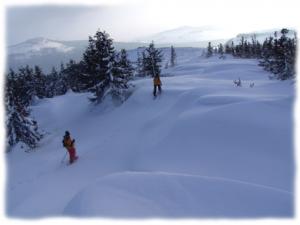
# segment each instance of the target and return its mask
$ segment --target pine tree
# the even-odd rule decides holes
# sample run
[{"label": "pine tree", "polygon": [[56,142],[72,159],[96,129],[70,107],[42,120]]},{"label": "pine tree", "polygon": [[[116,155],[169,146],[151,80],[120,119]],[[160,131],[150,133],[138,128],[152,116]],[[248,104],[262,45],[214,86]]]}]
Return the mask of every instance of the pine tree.
[{"label": "pine tree", "polygon": [[[143,59],[141,55],[139,48],[140,49],[139,47],[137,50],[137,57],[136,68],[136,72],[138,76],[143,77],[145,76],[145,74],[143,70],[144,66],[143,68]],[[144,57],[144,54],[143,55]]]},{"label": "pine tree", "polygon": [[251,50],[251,57],[256,58],[261,58],[261,50],[262,46],[261,45],[256,38],[256,35],[254,34],[251,39],[252,39]]},{"label": "pine tree", "polygon": [[115,53],[112,40],[106,32],[97,31],[94,37],[89,37],[89,44],[84,54],[83,59],[85,66],[86,70],[85,77],[85,81],[87,81],[86,86],[89,91],[93,93],[93,97],[90,98],[91,102],[100,103],[109,92],[110,90],[110,84],[113,80],[112,71],[113,62]]},{"label": "pine tree", "polygon": [[39,66],[35,66],[34,69],[34,81],[35,93],[38,98],[42,98],[46,97],[45,88],[46,90],[46,78],[45,74],[44,74]]},{"label": "pine tree", "polygon": [[24,67],[22,67],[19,69],[18,78],[16,81],[17,82],[16,91],[16,92],[20,98],[21,103],[24,107],[28,107],[33,101],[35,96],[36,96],[36,93],[33,70],[28,65]]},{"label": "pine tree", "polygon": [[235,56],[236,55],[235,48],[233,40],[231,43],[231,47],[230,47],[232,55]]},{"label": "pine tree", "polygon": [[218,47],[218,54],[220,54],[220,58],[219,56],[220,59],[225,59],[224,52],[224,48],[221,42]]},{"label": "pine tree", "polygon": [[210,43],[209,41],[206,54],[206,57],[211,57],[213,53],[213,49],[211,45],[211,41]]},{"label": "pine tree", "polygon": [[112,97],[113,100],[123,103],[126,100],[130,93],[129,89],[130,87],[129,83],[128,83],[131,78],[132,80],[132,72],[133,70],[130,62],[127,58],[127,54],[125,50],[122,50],[121,53],[115,54],[113,63],[112,72],[113,79],[110,83],[110,89],[109,93]]},{"label": "pine tree", "polygon": [[176,56],[177,58],[175,50],[173,46],[171,46],[171,60],[170,58],[171,67],[174,67],[176,64]]},{"label": "pine tree", "polygon": [[23,78],[19,76],[21,75],[16,75],[14,71],[10,70],[9,75],[8,73],[6,82],[5,91],[5,97],[6,119],[6,125],[7,147],[7,151],[11,150],[13,146],[19,142],[26,144],[30,149],[36,148],[38,142],[42,137],[42,135],[38,129],[37,122],[31,118],[30,119],[30,114],[27,106],[24,105],[24,102],[21,97],[19,92],[22,87],[19,86],[20,82],[17,82]]},{"label": "pine tree", "polygon": [[[74,60],[70,60],[66,65],[65,70],[64,68],[63,73],[65,77],[68,89],[69,88],[75,92],[81,92],[88,91],[88,88],[91,87],[93,82],[92,81],[90,78],[90,76],[85,76],[86,70],[85,62],[81,61],[78,63],[77,64]],[[90,85],[87,84],[90,83]]]},{"label": "pine tree", "polygon": [[272,55],[274,55],[274,52],[273,39],[271,36],[269,39],[265,39],[265,40],[262,46],[262,60],[259,65],[263,66],[267,71],[271,71],[271,69],[273,62]]},{"label": "pine tree", "polygon": [[149,46],[149,47],[145,49],[145,57],[143,62],[145,74],[150,76],[153,77],[156,75],[160,75],[161,71],[162,54],[161,50],[155,48],[153,41]]},{"label": "pine tree", "polygon": [[126,80],[128,81],[132,79],[133,79],[133,70],[134,70],[131,62],[128,58],[128,57],[127,53],[125,49],[121,49],[121,52],[120,52],[118,65],[121,70],[122,73]]},{"label": "pine tree", "polygon": [[59,74],[61,79],[63,80],[61,82],[63,83],[62,87],[63,85],[62,90],[61,88],[63,94],[64,94],[70,89],[70,85],[69,84],[67,75],[65,65],[62,63],[61,62]]},{"label": "pine tree", "polygon": [[146,52],[144,51],[146,51],[145,49],[142,53],[142,71],[141,72],[142,76],[147,76],[147,72],[146,69],[147,71],[146,66]]},{"label": "pine tree", "polygon": [[279,48],[277,51],[277,53],[275,61],[277,64],[278,78],[282,80],[285,80],[290,78],[294,76],[295,70],[294,71],[295,61],[295,53],[296,47],[293,45],[294,41],[286,36],[286,35],[289,31],[285,28],[281,30],[281,36],[278,42]]},{"label": "pine tree", "polygon": [[281,30],[281,36],[278,40],[278,35],[276,31],[274,35],[275,38],[271,37],[265,40],[262,46],[261,51],[262,59],[259,65],[264,67],[264,69],[273,73],[275,78],[283,80],[289,79],[294,77],[295,73],[295,68],[296,46],[296,41],[297,43],[296,36],[293,40],[285,35],[289,32],[285,28]]},{"label": "pine tree", "polygon": [[55,96],[62,95],[63,95],[67,92],[68,88],[68,86],[65,76],[63,66],[61,66],[61,69],[58,73],[58,74],[55,84]]},{"label": "pine tree", "polygon": [[56,83],[58,79],[58,73],[56,69],[54,68],[56,67],[52,67],[52,69],[50,73],[50,74],[47,75],[46,80],[46,87],[45,92],[46,90],[46,96],[47,98],[51,98],[55,96],[56,96],[56,91],[57,93],[56,87]]}]

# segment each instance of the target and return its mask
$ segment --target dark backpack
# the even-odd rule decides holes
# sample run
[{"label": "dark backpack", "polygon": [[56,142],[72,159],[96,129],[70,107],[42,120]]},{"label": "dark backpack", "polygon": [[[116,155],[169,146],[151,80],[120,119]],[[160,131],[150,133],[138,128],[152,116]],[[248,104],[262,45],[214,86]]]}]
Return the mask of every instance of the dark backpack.
[{"label": "dark backpack", "polygon": [[64,138],[62,141],[63,147],[66,147],[65,140]]}]

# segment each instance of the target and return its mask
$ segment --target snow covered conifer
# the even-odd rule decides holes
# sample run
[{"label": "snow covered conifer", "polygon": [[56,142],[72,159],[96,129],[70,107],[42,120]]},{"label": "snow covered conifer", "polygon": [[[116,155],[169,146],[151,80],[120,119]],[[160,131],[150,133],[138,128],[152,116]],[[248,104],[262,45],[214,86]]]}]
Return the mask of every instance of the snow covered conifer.
[{"label": "snow covered conifer", "polygon": [[128,58],[128,57],[127,53],[125,49],[121,49],[121,51],[119,55],[119,59],[118,64],[122,72],[122,73],[127,81],[131,80],[133,77],[133,67],[131,62]]},{"label": "snow covered conifer", "polygon": [[56,69],[54,68],[56,67],[52,67],[52,69],[50,73],[50,74],[47,75],[46,84],[46,97],[51,98],[55,96],[57,91],[56,89],[56,85],[58,78],[58,73]]},{"label": "snow covered conifer", "polygon": [[145,73],[143,64],[145,56],[145,54],[143,50],[142,53],[142,57],[141,55],[140,48],[138,48],[137,53],[137,59],[136,72],[138,76],[143,77],[145,76]]},{"label": "snow covered conifer", "polygon": [[46,97],[45,88],[46,90],[46,78],[45,74],[44,74],[39,66],[35,66],[34,69],[34,81],[35,93],[38,98],[42,98]]},{"label": "snow covered conifer", "polygon": [[88,79],[91,77],[89,76],[85,76],[85,72],[86,68],[85,64],[82,60],[78,63],[77,64],[74,60],[70,60],[66,65],[65,69],[63,71],[63,76],[65,77],[67,85],[72,91],[77,92],[87,91],[90,86],[88,84],[87,86],[88,82],[92,84],[92,80]]},{"label": "snow covered conifer", "polygon": [[213,53],[213,49],[211,45],[211,41],[210,43],[209,41],[206,54],[206,57],[211,57]]},{"label": "snow covered conifer", "polygon": [[86,85],[89,91],[93,93],[93,97],[90,98],[91,102],[100,103],[110,90],[110,83],[113,79],[112,72],[113,61],[115,50],[114,52],[113,41],[106,32],[101,32],[99,29],[94,36],[89,38],[89,44],[83,56],[83,60],[85,64],[86,69],[85,73],[85,77]]},{"label": "snow covered conifer", "polygon": [[128,59],[127,58],[127,54],[125,50],[122,50],[121,53],[115,54],[113,63],[112,72],[113,79],[110,82],[109,86],[110,86],[108,95],[109,94],[110,94],[114,100],[121,102],[121,103],[125,101],[129,95],[129,90],[130,86],[128,83],[129,81],[132,77],[132,68],[130,63]]},{"label": "snow covered conifer", "polygon": [[26,107],[30,105],[36,95],[36,87],[33,70],[28,65],[19,69],[18,78],[16,81],[15,91],[19,94],[18,96],[22,99],[21,100],[22,105]]},{"label": "snow covered conifer", "polygon": [[222,44],[221,42],[218,46],[218,53],[222,55],[224,54],[224,49]]},{"label": "snow covered conifer", "polygon": [[295,67],[296,47],[296,42],[292,39],[287,37],[286,35],[289,31],[285,28],[281,30],[281,36],[278,42],[279,42],[279,49],[277,52],[277,56],[275,60],[277,64],[278,78],[282,80],[285,80],[293,77],[295,73]]},{"label": "snow covered conifer", "polygon": [[170,58],[171,67],[174,67],[176,64],[176,56],[177,58],[175,50],[173,46],[171,46],[171,60]]},{"label": "snow covered conifer", "polygon": [[146,67],[146,56],[145,49],[142,53],[142,74],[143,76],[147,76]]},{"label": "snow covered conifer", "polygon": [[265,70],[270,71],[271,71],[273,62],[273,57],[274,53],[273,52],[274,50],[273,37],[271,37],[267,39],[266,38],[262,46],[262,60],[259,65],[263,66]]},{"label": "snow covered conifer", "polygon": [[160,75],[161,71],[162,54],[161,50],[155,48],[153,41],[152,43],[150,43],[149,47],[145,49],[145,56],[143,64],[146,75],[153,77],[156,75]]},{"label": "snow covered conifer", "polygon": [[20,95],[19,91],[21,87],[19,87],[19,80],[22,79],[11,70],[7,76],[6,84],[5,89],[5,99],[6,117],[6,121],[7,151],[10,151],[13,146],[19,142],[21,142],[28,146],[31,149],[35,148],[38,142],[42,137],[42,135],[38,129],[37,122],[31,118],[29,113],[28,106],[24,105],[24,103]]},{"label": "snow covered conifer", "polygon": [[137,72],[138,76],[141,76],[141,73],[139,72],[141,72],[143,67],[143,63],[141,55],[142,54],[138,51],[140,50],[137,50],[137,54],[136,67],[136,74]]},{"label": "snow covered conifer", "polygon": [[60,70],[58,74],[57,79],[55,84],[55,88],[56,92],[55,95],[63,95],[67,92],[68,88],[68,86],[66,78],[64,74],[64,70]]}]

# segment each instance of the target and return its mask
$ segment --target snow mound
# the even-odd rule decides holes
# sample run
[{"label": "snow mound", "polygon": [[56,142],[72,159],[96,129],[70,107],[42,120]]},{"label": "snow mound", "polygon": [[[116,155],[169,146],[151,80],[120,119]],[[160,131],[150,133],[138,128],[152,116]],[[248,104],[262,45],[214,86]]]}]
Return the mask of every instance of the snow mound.
[{"label": "snow mound", "polygon": [[77,194],[69,203],[64,210],[64,214],[83,217],[87,216],[120,217],[197,217],[205,218],[206,217],[238,217],[248,217],[273,216],[282,217],[291,216],[292,208],[291,201],[293,197],[290,193],[273,188],[232,180],[227,180],[222,178],[204,177],[190,175],[159,172],[121,172],[123,173],[112,174],[100,179]]}]

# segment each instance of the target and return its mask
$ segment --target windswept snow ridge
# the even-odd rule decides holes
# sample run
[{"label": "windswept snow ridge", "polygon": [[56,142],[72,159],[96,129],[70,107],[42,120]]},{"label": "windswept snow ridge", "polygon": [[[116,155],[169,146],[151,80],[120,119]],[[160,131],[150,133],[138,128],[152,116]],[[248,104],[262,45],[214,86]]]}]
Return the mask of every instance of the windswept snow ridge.
[{"label": "windswept snow ridge", "polygon": [[100,179],[96,182],[77,194],[68,204],[64,211],[67,215],[78,216],[93,216],[116,217],[168,217],[172,218],[176,217],[248,217],[273,216],[277,213],[277,217],[286,216],[292,209],[292,196],[290,193],[272,188],[236,181],[210,177],[202,177],[193,175],[177,174],[157,172],[123,172],[109,175]]},{"label": "windswept snow ridge", "polygon": [[[269,80],[268,73],[257,66],[257,60],[227,58],[223,60],[216,57],[202,58],[199,50],[199,56],[191,58],[179,57],[178,66],[163,71],[167,76],[161,78],[163,91],[162,95],[154,101],[152,95],[152,79],[135,79],[135,91],[125,103],[118,107],[114,106],[108,101],[96,107],[89,103],[87,94],[77,94],[70,92],[63,96],[41,100],[32,107],[33,113],[40,125],[48,133],[35,153],[26,153],[21,149],[16,148],[12,153],[7,155],[8,178],[7,183],[7,212],[9,216],[23,218],[37,218],[51,216],[60,216],[126,218],[239,218],[292,217],[294,213],[294,187],[293,124],[293,115],[294,89],[292,81]],[[75,164],[68,166],[61,161],[65,153],[61,141],[65,130],[69,130],[76,141],[76,147],[80,158]],[[242,87],[235,87],[232,81],[241,77]],[[253,88],[249,87],[250,83],[255,83]]]}]

